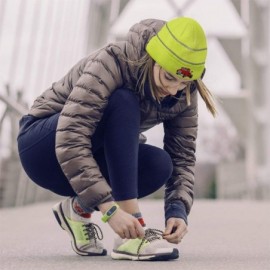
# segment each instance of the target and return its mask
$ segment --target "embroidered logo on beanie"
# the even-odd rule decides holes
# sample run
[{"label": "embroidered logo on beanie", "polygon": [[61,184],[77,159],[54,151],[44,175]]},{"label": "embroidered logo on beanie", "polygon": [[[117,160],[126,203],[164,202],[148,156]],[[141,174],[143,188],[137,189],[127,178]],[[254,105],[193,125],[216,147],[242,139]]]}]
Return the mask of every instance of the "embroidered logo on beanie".
[{"label": "embroidered logo on beanie", "polygon": [[182,67],[176,71],[176,74],[182,76],[184,78],[186,77],[191,78],[193,77],[192,72],[190,69],[191,68]]}]

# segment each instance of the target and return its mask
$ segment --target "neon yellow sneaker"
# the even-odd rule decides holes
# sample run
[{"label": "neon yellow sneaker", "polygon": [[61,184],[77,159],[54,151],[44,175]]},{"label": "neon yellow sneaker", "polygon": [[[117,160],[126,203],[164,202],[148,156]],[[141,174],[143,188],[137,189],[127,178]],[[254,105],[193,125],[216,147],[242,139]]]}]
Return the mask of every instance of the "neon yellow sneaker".
[{"label": "neon yellow sneaker", "polygon": [[103,256],[107,255],[107,251],[103,247],[102,243],[98,240],[103,240],[103,235],[101,230],[99,226],[91,222],[91,219],[82,217],[74,212],[72,205],[72,198],[69,198],[57,204],[53,208],[53,212],[61,228],[65,230],[69,234],[71,238],[71,242],[73,250],[78,254],[84,256]]},{"label": "neon yellow sneaker", "polygon": [[145,237],[142,239],[137,238],[135,239],[124,239],[124,240],[119,237],[116,238],[113,250],[111,253],[111,258],[118,260],[128,260],[151,261],[163,261],[177,259],[179,255],[178,249],[172,248],[168,242],[162,238],[162,231],[149,228],[145,230]]}]

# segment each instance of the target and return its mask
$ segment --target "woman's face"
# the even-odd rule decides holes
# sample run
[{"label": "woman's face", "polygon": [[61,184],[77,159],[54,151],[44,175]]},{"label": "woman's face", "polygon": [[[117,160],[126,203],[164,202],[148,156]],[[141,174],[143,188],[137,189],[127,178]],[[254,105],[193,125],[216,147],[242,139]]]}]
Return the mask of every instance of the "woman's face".
[{"label": "woman's face", "polygon": [[163,95],[160,97],[164,97],[170,95],[176,95],[176,94],[179,90],[183,90],[192,80],[182,80],[166,71],[160,66],[156,63],[155,62],[153,69],[153,74],[155,85],[159,88],[159,92]]}]

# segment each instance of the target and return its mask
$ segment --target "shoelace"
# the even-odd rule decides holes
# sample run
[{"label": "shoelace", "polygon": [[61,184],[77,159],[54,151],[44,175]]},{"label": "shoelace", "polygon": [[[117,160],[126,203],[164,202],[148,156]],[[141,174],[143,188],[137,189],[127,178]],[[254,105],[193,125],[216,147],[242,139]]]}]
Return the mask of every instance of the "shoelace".
[{"label": "shoelace", "polygon": [[85,236],[87,237],[86,240],[89,240],[94,239],[95,245],[97,245],[97,239],[100,240],[104,239],[103,238],[103,234],[101,228],[96,224],[93,223],[83,224],[84,228]]},{"label": "shoelace", "polygon": [[161,230],[149,228],[145,230],[145,235],[140,244],[138,247],[137,252],[138,260],[140,255],[140,250],[143,245],[146,241],[151,242],[155,240],[158,240],[162,238],[163,232]]}]

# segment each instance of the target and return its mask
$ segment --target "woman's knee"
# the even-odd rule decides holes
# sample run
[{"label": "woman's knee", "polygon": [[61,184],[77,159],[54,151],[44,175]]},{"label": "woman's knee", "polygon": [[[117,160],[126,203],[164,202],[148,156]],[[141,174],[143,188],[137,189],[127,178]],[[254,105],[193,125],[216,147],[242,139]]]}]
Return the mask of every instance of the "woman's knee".
[{"label": "woman's knee", "polygon": [[173,166],[172,161],[170,156],[167,152],[160,148],[148,145],[140,145],[140,150],[144,147],[143,151],[139,151],[139,165],[142,169],[141,171],[148,175],[148,177],[164,184],[171,176],[173,171]]},{"label": "woman's knee", "polygon": [[139,112],[139,103],[138,99],[135,94],[135,93],[128,89],[122,88],[121,88],[114,91],[109,100],[109,102],[108,106],[110,106],[119,109],[126,109],[130,110],[132,109]]},{"label": "woman's knee", "polygon": [[173,169],[173,166],[172,161],[170,156],[167,152],[163,150],[158,148],[156,151],[154,158],[152,160],[153,166],[155,169],[155,174],[160,177],[167,180],[171,177]]}]

